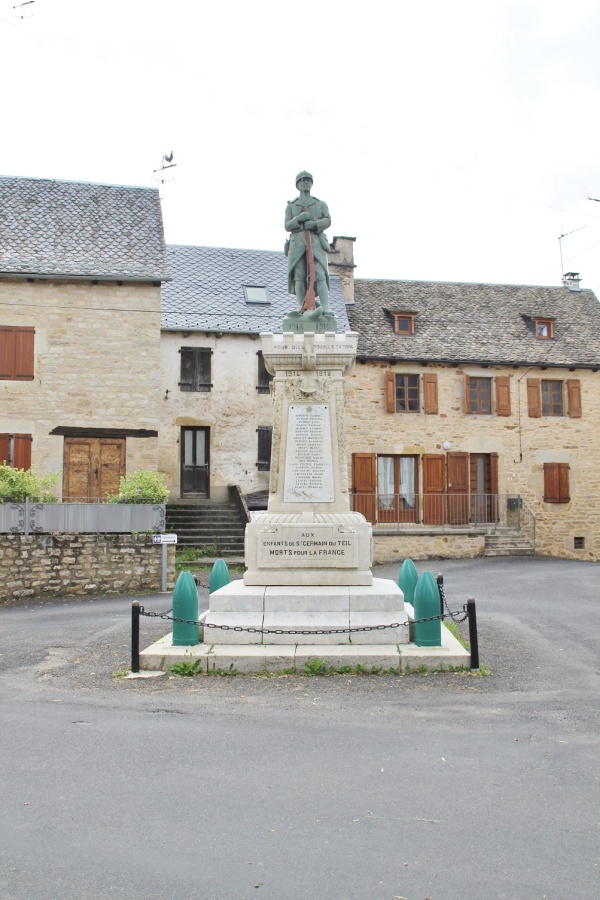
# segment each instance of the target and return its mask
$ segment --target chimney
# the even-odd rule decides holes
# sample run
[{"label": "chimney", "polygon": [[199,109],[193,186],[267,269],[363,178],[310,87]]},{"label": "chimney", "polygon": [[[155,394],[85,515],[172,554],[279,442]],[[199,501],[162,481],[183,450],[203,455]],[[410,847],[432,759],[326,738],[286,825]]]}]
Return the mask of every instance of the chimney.
[{"label": "chimney", "polygon": [[563,275],[563,286],[567,287],[570,291],[581,291],[580,285],[581,279],[578,272],[568,272]]},{"label": "chimney", "polygon": [[353,245],[356,239],[354,237],[334,236],[333,240],[328,253],[328,262],[331,274],[339,276],[341,281],[343,293],[346,304],[354,304],[354,270]]}]

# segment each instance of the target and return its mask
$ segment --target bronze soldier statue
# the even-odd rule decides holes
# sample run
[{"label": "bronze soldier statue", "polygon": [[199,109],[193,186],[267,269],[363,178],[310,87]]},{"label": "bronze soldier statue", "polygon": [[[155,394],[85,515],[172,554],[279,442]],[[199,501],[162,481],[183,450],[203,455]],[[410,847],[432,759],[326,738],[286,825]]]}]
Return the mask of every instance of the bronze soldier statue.
[{"label": "bronze soldier statue", "polygon": [[315,294],[317,295],[323,313],[329,313],[329,279],[327,255],[329,248],[329,242],[324,232],[332,223],[326,202],[310,195],[313,182],[312,175],[306,171],[301,171],[296,178],[296,186],[300,192],[298,197],[287,204],[285,215],[285,229],[292,234],[286,244],[286,254],[288,258],[288,290],[296,295],[300,312],[315,309]]}]

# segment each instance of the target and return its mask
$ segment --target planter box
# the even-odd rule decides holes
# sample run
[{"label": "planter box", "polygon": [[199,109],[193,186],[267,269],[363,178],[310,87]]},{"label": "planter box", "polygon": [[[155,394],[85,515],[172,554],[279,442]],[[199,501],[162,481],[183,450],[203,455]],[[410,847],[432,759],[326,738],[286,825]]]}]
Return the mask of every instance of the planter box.
[{"label": "planter box", "polygon": [[0,533],[30,534],[43,533],[104,533],[161,532],[165,531],[166,509],[165,504],[141,503],[137,504],[59,503],[32,503],[27,500],[22,503],[0,503]]}]

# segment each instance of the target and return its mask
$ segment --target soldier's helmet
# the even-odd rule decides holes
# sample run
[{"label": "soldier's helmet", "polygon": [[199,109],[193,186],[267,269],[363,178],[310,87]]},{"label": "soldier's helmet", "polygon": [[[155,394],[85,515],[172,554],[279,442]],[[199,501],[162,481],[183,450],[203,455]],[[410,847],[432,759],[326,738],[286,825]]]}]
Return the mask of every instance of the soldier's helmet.
[{"label": "soldier's helmet", "polygon": [[313,182],[313,178],[312,174],[305,170],[304,170],[299,173],[296,177],[295,183],[297,188],[299,182],[304,178],[310,178],[311,182]]}]

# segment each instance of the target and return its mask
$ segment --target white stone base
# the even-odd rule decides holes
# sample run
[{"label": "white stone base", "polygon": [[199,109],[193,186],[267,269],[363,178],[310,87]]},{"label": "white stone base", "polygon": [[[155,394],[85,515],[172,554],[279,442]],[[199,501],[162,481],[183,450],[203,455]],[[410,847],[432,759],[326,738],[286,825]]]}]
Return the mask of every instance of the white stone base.
[{"label": "white stone base", "polygon": [[168,670],[174,663],[200,661],[200,671],[207,674],[220,671],[250,674],[266,671],[276,673],[295,670],[302,675],[304,665],[310,660],[322,659],[327,667],[364,666],[369,674],[374,666],[381,672],[393,670],[399,674],[406,673],[425,667],[429,671],[438,671],[455,667],[470,668],[470,655],[446,628],[442,628],[442,647],[417,647],[413,644],[359,644],[334,646],[318,644],[307,645],[287,644],[254,644],[250,645],[201,643],[190,647],[172,646],[172,633],[140,652],[140,667],[147,671]]},{"label": "white stone base", "polygon": [[[210,594],[210,610],[202,616],[205,643],[216,644],[298,644],[341,645],[356,644],[406,644],[409,640],[408,614],[405,610],[403,593],[394,582],[386,579],[373,579],[370,585],[301,586],[279,585],[246,585],[237,580]],[[349,632],[352,628],[377,628],[371,631]],[[245,629],[252,628],[258,631],[232,630],[236,628]],[[341,633],[317,633],[341,630]],[[225,625],[229,628],[212,627]]]}]

